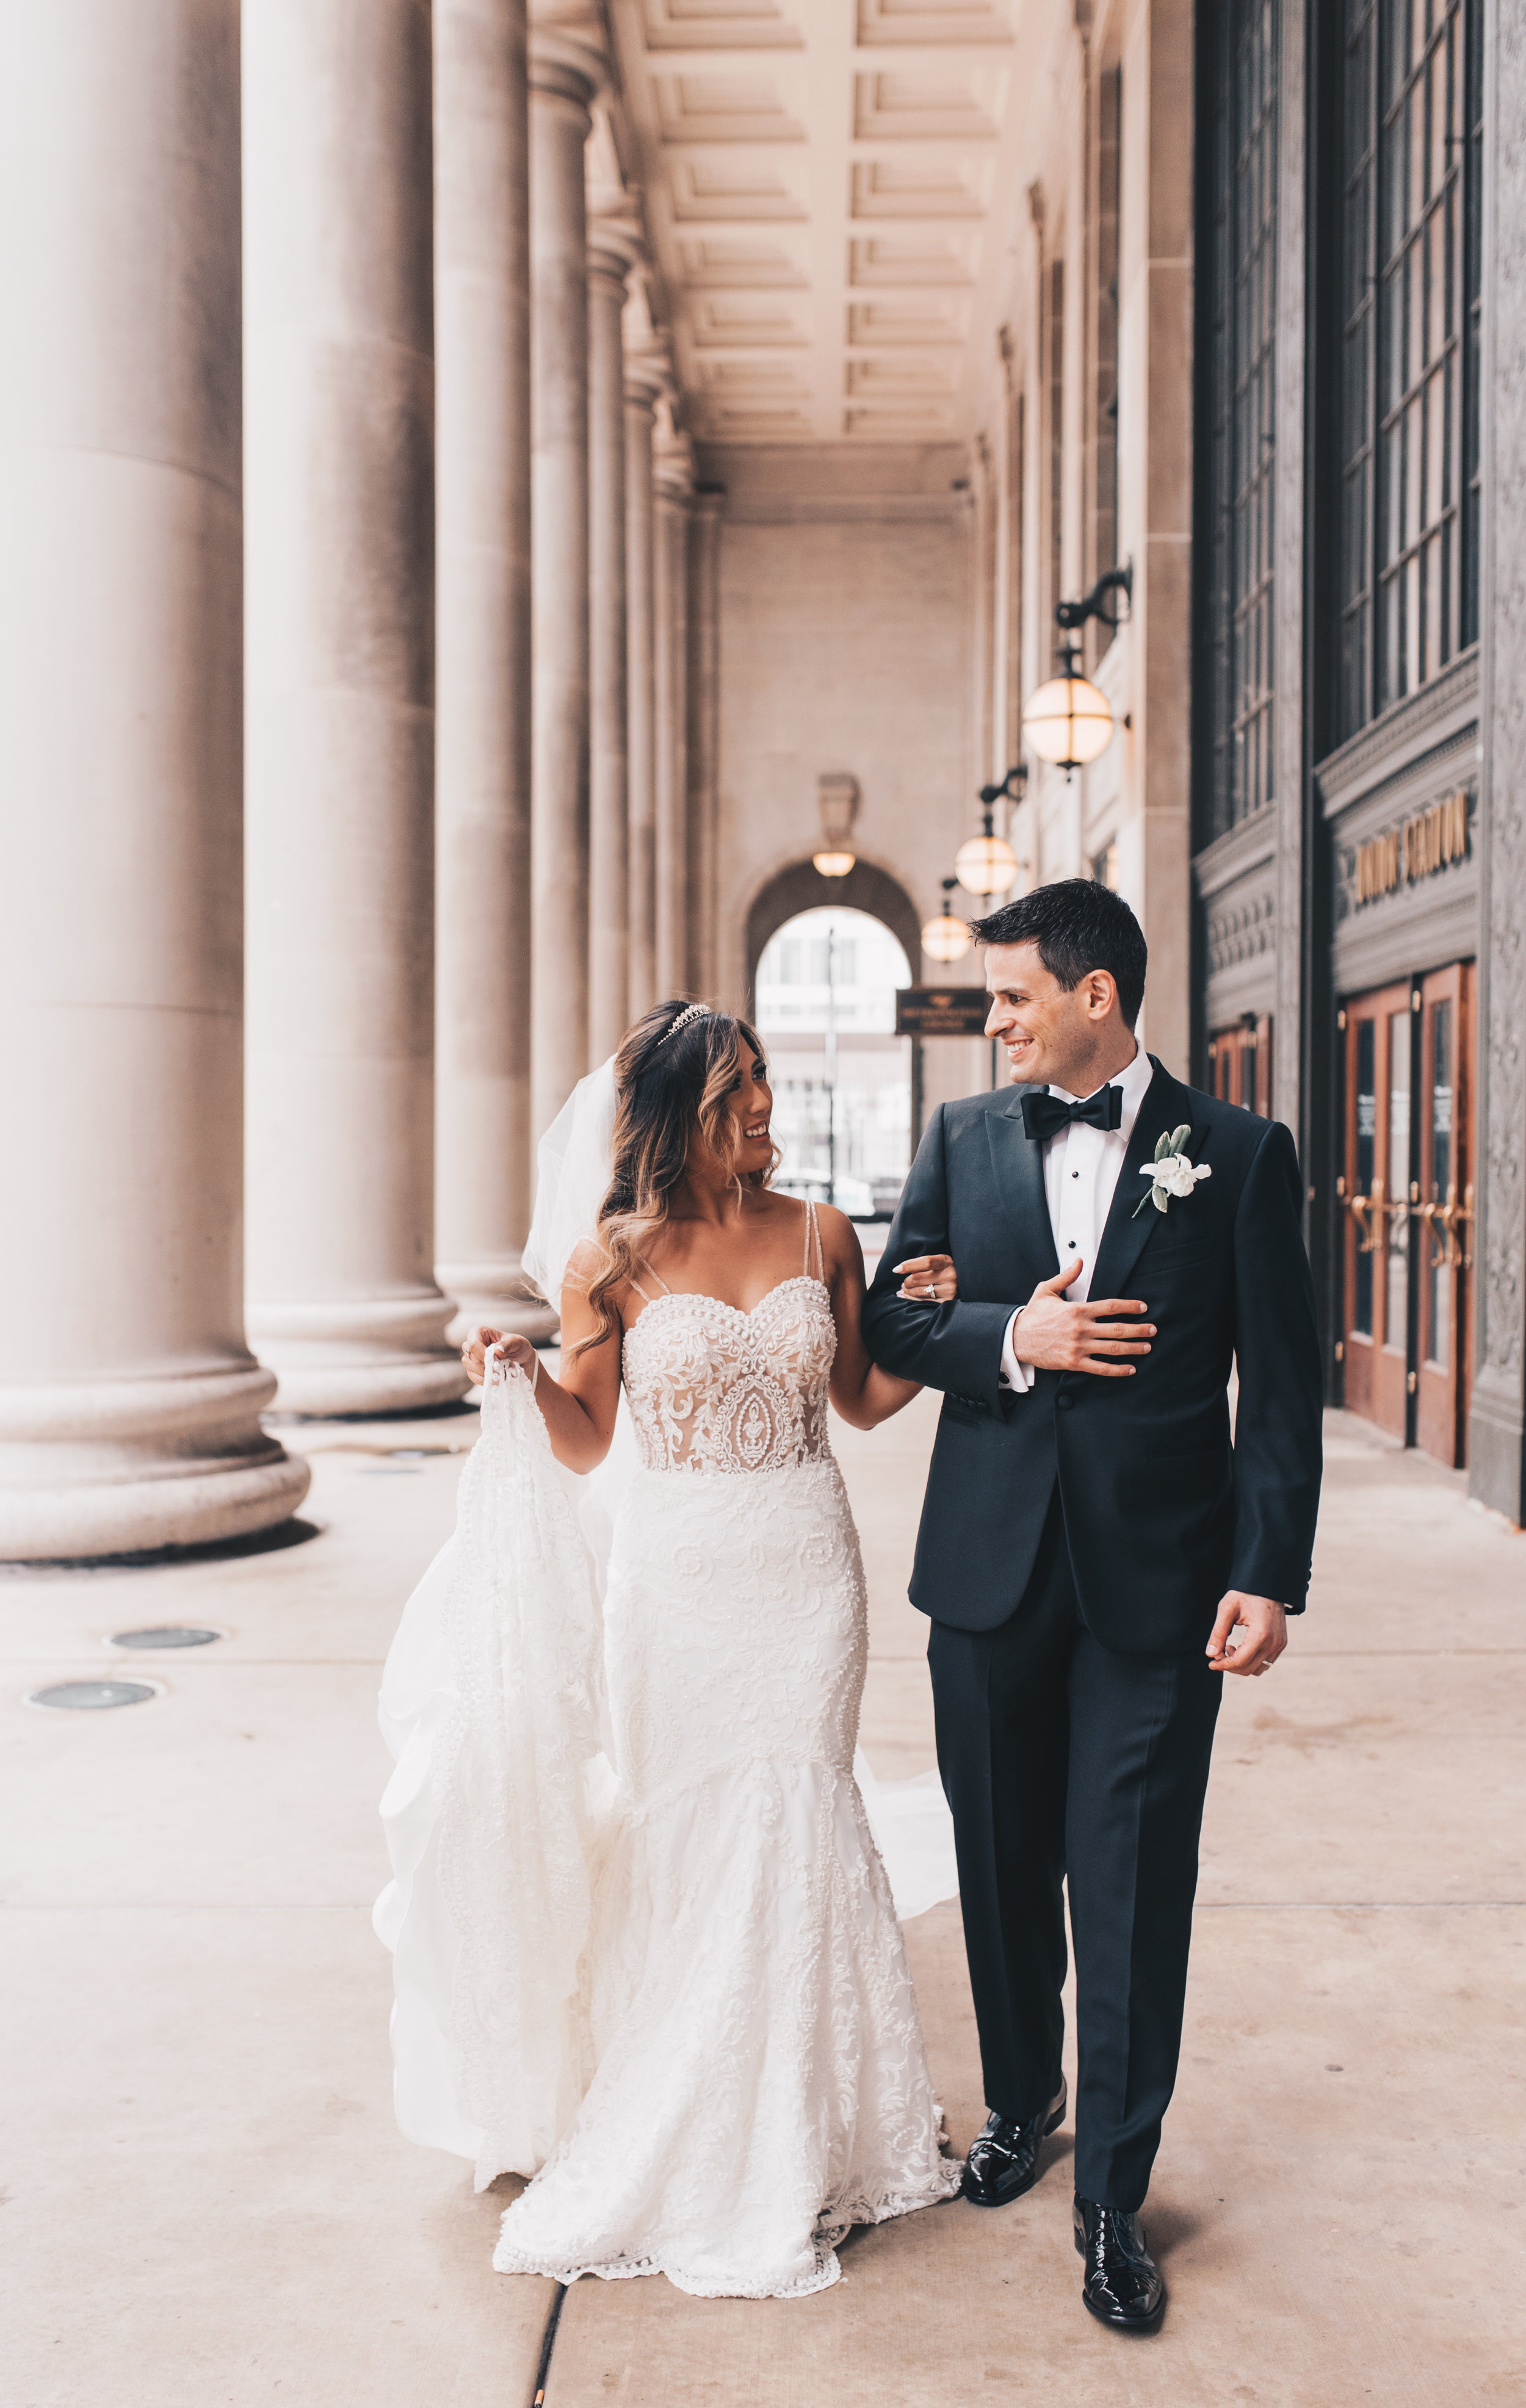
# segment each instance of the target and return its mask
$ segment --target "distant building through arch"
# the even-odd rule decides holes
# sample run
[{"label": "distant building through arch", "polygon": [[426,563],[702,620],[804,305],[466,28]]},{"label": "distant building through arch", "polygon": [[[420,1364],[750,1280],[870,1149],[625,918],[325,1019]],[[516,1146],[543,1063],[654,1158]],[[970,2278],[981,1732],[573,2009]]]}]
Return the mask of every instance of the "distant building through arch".
[{"label": "distant building through arch", "polygon": [[885,1215],[895,1207],[921,1128],[921,1047],[896,1033],[895,992],[914,982],[920,958],[920,927],[910,899],[889,873],[858,862],[845,878],[825,878],[810,864],[798,865],[768,882],[748,915],[748,998],[770,1057],[782,1185],[837,1203],[857,1219]]},{"label": "distant building through arch", "polygon": [[757,967],[764,949],[771,936],[787,921],[807,910],[830,907],[863,911],[889,927],[905,953],[914,977],[921,960],[920,919],[907,891],[891,873],[861,858],[844,878],[824,878],[808,858],[788,867],[767,882],[755,897],[746,918],[746,985],[749,1010],[755,1007]]}]

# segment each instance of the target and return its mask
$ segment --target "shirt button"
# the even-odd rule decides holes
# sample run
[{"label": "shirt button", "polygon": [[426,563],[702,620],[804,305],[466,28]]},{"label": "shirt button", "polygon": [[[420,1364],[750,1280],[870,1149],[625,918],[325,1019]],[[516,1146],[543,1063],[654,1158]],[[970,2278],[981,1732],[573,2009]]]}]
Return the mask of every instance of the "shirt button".
[{"label": "shirt button", "polygon": [[1057,1410],[1070,1410],[1073,1401],[1072,1395],[1067,1392],[1062,1392],[1057,1397]]},{"label": "shirt button", "polygon": [[1080,1178],[1078,1170],[1073,1170],[1071,1175],[1073,1180]]}]

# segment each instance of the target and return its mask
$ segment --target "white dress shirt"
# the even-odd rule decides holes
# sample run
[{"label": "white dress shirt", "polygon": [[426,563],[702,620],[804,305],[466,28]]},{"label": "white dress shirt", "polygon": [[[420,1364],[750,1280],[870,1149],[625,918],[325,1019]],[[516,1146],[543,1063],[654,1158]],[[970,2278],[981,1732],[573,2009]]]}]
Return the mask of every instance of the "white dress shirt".
[{"label": "white dress shirt", "polygon": [[[1058,1259],[1062,1268],[1080,1254],[1084,1268],[1063,1294],[1067,1300],[1087,1301],[1098,1252],[1137,1115],[1155,1071],[1148,1056],[1137,1047],[1133,1059],[1111,1083],[1122,1089],[1123,1100],[1119,1127],[1104,1131],[1077,1121],[1043,1142],[1045,1191]],[[1018,1357],[1015,1340],[1021,1306],[1007,1324],[1001,1357],[1001,1383],[1020,1394],[1032,1386],[1034,1368]],[[1082,1100],[1053,1085],[1048,1094],[1068,1104]]]}]

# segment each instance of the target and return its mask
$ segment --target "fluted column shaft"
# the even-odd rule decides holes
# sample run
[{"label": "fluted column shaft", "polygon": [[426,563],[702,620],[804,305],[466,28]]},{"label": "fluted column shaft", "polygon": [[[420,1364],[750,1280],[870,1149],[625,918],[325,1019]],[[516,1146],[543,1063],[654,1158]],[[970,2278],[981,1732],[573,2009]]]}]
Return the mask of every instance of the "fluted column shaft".
[{"label": "fluted column shaft", "polygon": [[451,1309],[433,1280],[434,545],[431,11],[416,0],[244,0],[249,735],[250,1325],[260,1352],[281,1373],[280,1402],[314,1413],[415,1406],[462,1393],[460,1358],[443,1341]]},{"label": "fluted column shaft", "polygon": [[0,1107],[7,1165],[0,1184],[0,1558],[87,1555],[220,1539],[285,1519],[305,1494],[308,1470],[260,1430],[274,1383],[246,1348],[242,1322],[241,556],[239,355],[238,22],[237,0],[52,0],[7,11],[0,50],[0,214],[7,233],[7,357],[0,412],[0,522],[5,527],[0,695],[5,806],[0,811]]},{"label": "fluted column shaft", "polygon": [[700,995],[713,994],[717,977],[717,905],[719,752],[719,558],[724,493],[707,486],[697,491],[690,522],[687,702],[688,733],[689,950],[690,975]]},{"label": "fluted column shaft", "polygon": [[628,738],[628,1010],[633,1022],[658,1000],[655,933],[655,751],[654,670],[654,520],[653,438],[656,385],[637,368],[628,366],[626,391]]},{"label": "fluted column shaft", "polygon": [[596,215],[590,222],[588,262],[589,333],[590,844],[589,881],[589,1065],[594,1068],[616,1049],[629,1020],[628,775],[627,727],[628,703],[625,388],[622,326],[627,273],[638,250],[636,230],[630,217]]},{"label": "fluted column shaft", "polygon": [[532,1021],[532,1122],[539,1138],[588,1067],[589,667],[588,317],[584,155],[596,75],[532,28],[530,50],[530,231],[532,316],[532,903],[534,932]]},{"label": "fluted column shaft", "polygon": [[526,0],[435,0],[436,332],[438,408],[437,1048],[436,1259],[439,1283],[458,1300],[463,1319],[498,1318],[519,1292],[520,1255],[528,1228],[534,1166],[530,1119],[530,375]]},{"label": "fluted column shaft", "polygon": [[656,970],[659,999],[687,993],[690,982],[687,898],[687,654],[688,638],[687,560],[691,483],[685,465],[669,455],[658,458],[655,509],[654,580],[654,668],[655,748],[655,911]]}]

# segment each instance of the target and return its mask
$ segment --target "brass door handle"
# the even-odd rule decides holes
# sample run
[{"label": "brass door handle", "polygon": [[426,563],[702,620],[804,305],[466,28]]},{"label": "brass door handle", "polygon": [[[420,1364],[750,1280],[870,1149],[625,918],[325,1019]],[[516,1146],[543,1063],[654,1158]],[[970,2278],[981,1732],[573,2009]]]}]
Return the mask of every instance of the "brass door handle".
[{"label": "brass door handle", "polygon": [[1474,1220],[1472,1182],[1466,1186],[1463,1204],[1458,1204],[1456,1183],[1448,1182],[1445,1202],[1432,1202],[1418,1209],[1431,1225],[1432,1236],[1436,1238],[1439,1250],[1434,1254],[1431,1268],[1465,1268],[1472,1267],[1472,1254],[1460,1236],[1461,1229],[1471,1228]]},{"label": "brass door handle", "polygon": [[1358,1233],[1358,1252],[1369,1254],[1376,1250],[1378,1240],[1373,1225],[1373,1215],[1382,1213],[1382,1181],[1375,1180],[1371,1195],[1352,1194],[1346,1200]]}]

